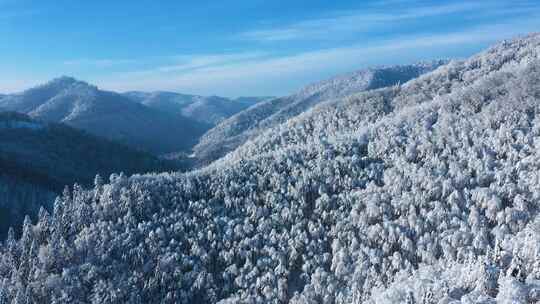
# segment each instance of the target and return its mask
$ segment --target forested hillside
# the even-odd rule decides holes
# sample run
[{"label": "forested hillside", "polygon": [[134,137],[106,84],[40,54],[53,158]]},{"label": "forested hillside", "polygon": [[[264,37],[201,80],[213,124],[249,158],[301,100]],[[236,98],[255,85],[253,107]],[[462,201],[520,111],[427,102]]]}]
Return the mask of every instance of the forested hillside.
[{"label": "forested hillside", "polygon": [[431,71],[446,61],[434,61],[411,65],[371,68],[340,76],[307,86],[293,95],[269,100],[258,104],[241,112],[222,122],[205,134],[194,148],[195,153],[200,162],[204,164],[219,158],[238,147],[248,140],[256,137],[266,130],[276,126],[308,110],[321,102],[332,99],[336,99],[360,92],[404,83],[424,73]]},{"label": "forested hillside", "polygon": [[23,114],[8,112],[0,112],[0,182],[0,237],[5,236],[10,225],[19,229],[25,215],[37,216],[40,205],[52,211],[52,204],[56,195],[61,194],[63,189],[66,185],[72,185],[76,182],[85,186],[91,186],[97,173],[108,177],[111,173],[122,172],[129,174],[148,172],[159,172],[180,169],[173,163],[159,159],[148,154],[131,149],[126,146],[93,136],[60,124],[54,124],[37,121]]},{"label": "forested hillside", "polygon": [[470,59],[452,62],[404,84],[327,101],[247,142],[236,151],[206,168],[190,173],[168,173],[131,176],[112,175],[108,184],[98,179],[89,191],[76,186],[56,200],[53,213],[41,212],[36,226],[25,220],[22,236],[18,241],[11,235],[0,249],[0,303],[427,303],[538,303],[540,299],[540,219],[539,214],[540,176],[540,33],[500,44]]}]

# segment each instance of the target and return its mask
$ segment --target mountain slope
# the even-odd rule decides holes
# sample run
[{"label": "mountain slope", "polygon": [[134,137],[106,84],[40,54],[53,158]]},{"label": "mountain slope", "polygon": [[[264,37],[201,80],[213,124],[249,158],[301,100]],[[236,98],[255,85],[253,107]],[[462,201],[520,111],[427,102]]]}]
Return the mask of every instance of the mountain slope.
[{"label": "mountain slope", "polygon": [[207,127],[197,122],[154,110],[142,105],[133,102],[129,99],[119,94],[100,90],[96,87],[69,77],[61,77],[46,84],[23,92],[19,94],[10,95],[0,99],[0,109],[25,113],[37,119],[53,122],[61,122],[76,128],[84,130],[96,135],[122,142],[136,148],[152,152],[157,154],[189,149]]},{"label": "mountain slope", "polygon": [[232,153],[222,161],[227,163],[227,159],[256,157],[262,153],[272,153],[289,145],[293,146],[307,144],[314,141],[324,141],[337,132],[358,130],[376,122],[382,117],[391,116],[403,109],[419,104],[432,101],[453,92],[461,90],[504,66],[512,66],[517,61],[524,65],[535,50],[510,48],[506,44],[502,44],[466,61],[452,61],[433,72],[421,76],[414,80],[397,87],[390,87],[368,92],[354,94],[341,99],[328,100],[282,124],[267,129],[261,135]]},{"label": "mountain slope", "polygon": [[254,105],[260,102],[267,100],[273,99],[276,97],[268,96],[245,96],[241,97],[238,97],[232,100],[235,102],[243,104],[247,107],[253,106]]},{"label": "mountain slope", "polygon": [[150,155],[107,140],[96,137],[60,124],[53,124],[36,121],[23,114],[4,112],[0,112],[0,181],[0,214],[5,215],[10,214],[0,223],[0,235],[7,233],[7,227],[12,226],[19,227],[25,215],[36,216],[41,205],[50,210],[55,196],[61,193],[65,185],[72,185],[76,182],[82,185],[89,186],[93,184],[94,178],[97,174],[108,177],[111,173],[122,172],[129,174],[147,172],[158,172],[177,169],[172,163],[160,160]]},{"label": "mountain slope", "polygon": [[[87,191],[76,189],[56,202],[54,215],[43,215],[37,225],[24,224],[22,240],[9,239],[0,249],[0,299],[6,302],[69,301],[112,303],[434,303],[513,303],[537,303],[540,275],[538,241],[540,182],[540,34],[502,43],[468,60],[451,63],[398,87],[366,92],[335,102],[336,111],[328,111],[333,100],[289,121],[290,133],[267,133],[241,147],[246,154],[234,153],[202,170],[185,174],[177,173],[114,178]],[[281,143],[282,135],[296,140]]]},{"label": "mountain slope", "polygon": [[190,95],[168,92],[155,92],[151,93],[139,92],[127,92],[124,95],[135,101],[154,109],[168,113],[172,113],[195,120],[208,125],[215,125],[224,119],[229,117],[236,113],[241,111],[267,98],[263,97],[241,97],[233,100],[216,96],[205,97],[205,96]]},{"label": "mountain slope", "polygon": [[248,140],[254,138],[265,130],[286,121],[291,118],[304,112],[323,101],[343,97],[360,92],[404,83],[434,69],[444,63],[444,61],[429,62],[413,65],[384,67],[367,69],[340,76],[318,83],[310,85],[293,95],[266,101],[239,113],[219,124],[204,135],[194,149],[197,156],[203,163],[207,163],[220,157],[239,146]]}]

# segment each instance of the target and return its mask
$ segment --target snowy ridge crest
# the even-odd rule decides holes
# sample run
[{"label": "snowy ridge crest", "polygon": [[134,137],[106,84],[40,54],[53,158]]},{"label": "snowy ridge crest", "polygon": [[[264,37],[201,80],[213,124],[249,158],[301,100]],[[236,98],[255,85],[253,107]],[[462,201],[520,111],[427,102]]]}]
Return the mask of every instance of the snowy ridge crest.
[{"label": "snowy ridge crest", "polygon": [[276,126],[310,109],[323,101],[340,98],[356,93],[368,90],[391,86],[408,81],[434,69],[447,61],[442,60],[427,62],[411,65],[371,68],[340,76],[311,85],[290,96],[275,99],[260,103],[227,119],[209,131],[203,136],[194,150],[203,163],[209,162],[218,158],[233,150],[248,140],[255,138],[266,130]]}]

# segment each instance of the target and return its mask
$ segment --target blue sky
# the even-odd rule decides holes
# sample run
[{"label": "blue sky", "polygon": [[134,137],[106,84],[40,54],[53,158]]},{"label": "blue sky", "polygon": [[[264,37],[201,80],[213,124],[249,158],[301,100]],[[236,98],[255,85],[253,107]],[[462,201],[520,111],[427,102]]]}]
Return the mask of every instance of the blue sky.
[{"label": "blue sky", "polygon": [[187,93],[230,96],[253,95],[285,95],[308,83],[369,66],[387,64],[400,64],[439,58],[461,58],[475,53],[497,41],[540,30],[540,4],[539,0],[421,1],[387,0],[359,1],[339,0],[282,1],[246,0],[228,1],[106,0],[0,0],[0,93],[18,91],[62,75],[69,75],[111,90],[169,90]]}]

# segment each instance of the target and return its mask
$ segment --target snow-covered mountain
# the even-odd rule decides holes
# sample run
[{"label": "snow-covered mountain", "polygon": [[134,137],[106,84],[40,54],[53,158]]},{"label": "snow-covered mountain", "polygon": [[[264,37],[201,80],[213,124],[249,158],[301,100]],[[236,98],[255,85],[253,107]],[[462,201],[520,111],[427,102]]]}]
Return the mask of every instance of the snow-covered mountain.
[{"label": "snow-covered mountain", "polygon": [[242,97],[235,99],[231,99],[215,96],[205,96],[191,95],[169,92],[158,92],[149,93],[143,92],[128,92],[123,94],[131,99],[154,109],[183,116],[212,126],[233,115],[253,105],[271,97]]},{"label": "snow-covered mountain", "polygon": [[404,83],[425,73],[433,70],[447,61],[439,61],[427,62],[410,65],[370,68],[347,74],[307,86],[298,92],[290,96],[268,100],[241,112],[224,121],[206,133],[194,149],[197,156],[203,163],[207,163],[220,157],[239,146],[248,140],[254,138],[270,127],[278,125],[326,100],[339,98],[360,92]]},{"label": "snow-covered mountain", "polygon": [[260,102],[272,99],[276,98],[275,97],[269,96],[245,96],[241,97],[238,97],[232,100],[235,102],[237,102],[245,105],[248,107],[252,106]]},{"label": "snow-covered mountain", "polygon": [[6,96],[0,100],[0,109],[25,113],[34,118],[51,122],[60,122],[89,132],[93,134],[121,142],[136,148],[157,153],[175,152],[189,149],[203,132],[207,129],[207,126],[193,120],[158,111],[134,102],[120,94],[100,90],[96,87],[69,77],[61,77],[43,85],[25,91],[21,93]]},{"label": "snow-covered mountain", "polygon": [[478,303],[538,303],[540,299],[540,148],[540,33],[500,44],[470,59],[452,62],[404,84],[327,101],[263,133],[224,158],[203,169],[186,174],[172,173],[127,177],[113,176],[108,184],[99,183],[88,191],[77,189],[56,201],[53,215],[43,214],[36,226],[26,221],[20,241],[10,237],[0,249],[0,300],[7,302],[52,302],[73,301],[105,303]]},{"label": "snow-covered mountain", "polygon": [[61,194],[65,185],[72,185],[76,182],[85,186],[91,186],[97,173],[107,177],[112,173],[122,172],[129,174],[147,172],[160,172],[169,170],[178,169],[173,163],[157,159],[153,156],[104,139],[98,138],[81,131],[59,124],[46,123],[32,119],[26,115],[13,112],[0,112],[0,182],[0,237],[5,236],[9,227],[13,226],[19,228],[23,221],[25,215],[36,217],[41,206],[52,211],[52,204],[56,195]]}]

